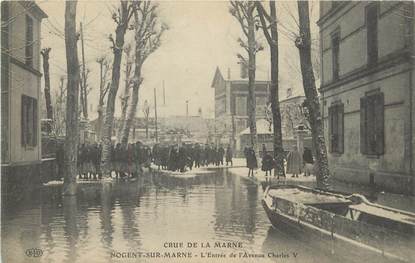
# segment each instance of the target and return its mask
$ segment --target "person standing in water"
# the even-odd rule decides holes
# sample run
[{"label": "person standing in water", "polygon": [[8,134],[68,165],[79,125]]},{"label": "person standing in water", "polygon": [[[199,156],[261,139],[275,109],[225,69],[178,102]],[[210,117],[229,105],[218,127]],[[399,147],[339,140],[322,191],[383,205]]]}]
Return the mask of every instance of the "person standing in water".
[{"label": "person standing in water", "polygon": [[302,157],[296,146],[294,146],[292,151],[290,151],[287,157],[287,173],[293,174],[292,175],[292,177],[294,177],[298,178],[298,175],[301,174],[302,162]]}]

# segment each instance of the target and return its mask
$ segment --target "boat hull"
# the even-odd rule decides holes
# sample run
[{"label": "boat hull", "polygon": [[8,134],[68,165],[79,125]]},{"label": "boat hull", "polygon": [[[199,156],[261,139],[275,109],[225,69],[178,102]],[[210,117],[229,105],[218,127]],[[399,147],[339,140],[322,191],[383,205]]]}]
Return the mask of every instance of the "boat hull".
[{"label": "boat hull", "polygon": [[411,261],[394,254],[387,253],[378,248],[372,247],[346,237],[338,233],[334,233],[317,227],[286,214],[282,213],[276,209],[270,208],[269,204],[262,199],[262,204],[267,215],[273,227],[277,229],[280,229],[293,235],[297,235],[299,239],[302,239],[306,244],[322,246],[326,248],[331,254],[339,258],[339,262],[372,262],[376,263],[391,262],[409,262]]}]

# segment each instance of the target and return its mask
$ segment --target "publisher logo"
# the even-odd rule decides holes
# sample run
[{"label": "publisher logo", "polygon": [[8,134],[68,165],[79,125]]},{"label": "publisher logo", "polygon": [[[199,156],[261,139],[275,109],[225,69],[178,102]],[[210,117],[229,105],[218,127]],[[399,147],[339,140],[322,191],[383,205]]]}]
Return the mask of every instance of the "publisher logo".
[{"label": "publisher logo", "polygon": [[25,253],[27,257],[41,257],[43,254],[43,250],[42,250],[38,248],[30,248],[26,250]]}]

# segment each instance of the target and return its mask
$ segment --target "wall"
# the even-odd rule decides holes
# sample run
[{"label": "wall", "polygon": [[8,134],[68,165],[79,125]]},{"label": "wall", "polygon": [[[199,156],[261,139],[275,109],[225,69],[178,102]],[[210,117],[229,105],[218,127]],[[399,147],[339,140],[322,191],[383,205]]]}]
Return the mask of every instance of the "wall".
[{"label": "wall", "polygon": [[[366,66],[367,60],[367,55],[365,13],[366,2],[351,2],[319,28],[321,32],[322,68],[322,86],[333,81],[332,72],[332,61],[331,34],[340,28],[340,35],[341,39],[339,56],[340,72],[339,71],[340,78],[352,72],[360,69]],[[405,47],[405,26],[405,18],[397,13],[402,7],[402,3],[392,2],[379,2],[379,10],[380,8],[378,27],[378,50],[380,59],[395,52]]]},{"label": "wall", "polygon": [[[10,16],[15,18],[9,26],[10,38],[11,55],[14,61],[10,62],[10,82],[9,105],[10,131],[10,160],[10,164],[40,162],[41,158],[41,141],[40,112],[40,82],[41,80],[39,71],[40,67],[39,56],[40,58],[40,21],[33,17],[34,36],[33,59],[33,68],[29,68],[25,67],[25,62],[24,58],[25,54],[25,30],[26,13],[24,8],[18,2],[10,2]],[[21,142],[21,105],[22,95],[26,95],[37,99],[38,111],[38,132],[37,145],[34,147],[23,148]]]},{"label": "wall", "polygon": [[[413,78],[413,66],[409,59],[408,46],[414,45],[408,43],[405,37],[407,30],[404,16],[395,13],[402,8],[403,3],[393,2],[379,2],[378,43],[379,64],[373,68],[367,68],[366,28],[364,19],[366,2],[352,3],[347,5],[335,15],[324,23],[320,25],[322,49],[322,85],[321,89],[323,102],[325,137],[328,138],[328,121],[327,116],[328,108],[335,100],[341,100],[344,105],[344,154],[329,153],[329,161],[332,173],[335,178],[342,180],[369,184],[370,166],[375,167],[375,184],[389,190],[408,193],[413,192],[413,169],[411,165],[413,158],[414,143],[407,143],[412,140],[414,123],[412,115],[414,98],[412,94],[414,89]],[[360,151],[360,99],[367,92],[377,89],[384,93],[385,103],[384,111],[385,125],[385,154],[377,157],[362,155]],[[340,46],[340,81],[332,82],[330,34],[340,28],[341,41]],[[414,23],[412,19],[412,28]]]}]

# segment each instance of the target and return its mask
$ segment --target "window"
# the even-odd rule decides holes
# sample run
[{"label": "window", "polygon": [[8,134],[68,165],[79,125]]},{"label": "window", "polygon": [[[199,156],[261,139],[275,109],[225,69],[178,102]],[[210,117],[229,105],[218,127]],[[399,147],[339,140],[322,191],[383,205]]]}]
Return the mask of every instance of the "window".
[{"label": "window", "polygon": [[30,16],[26,15],[26,35],[25,54],[25,62],[27,66],[33,66],[33,20]]},{"label": "window", "polygon": [[384,94],[380,92],[376,92],[367,95],[360,100],[361,112],[360,135],[361,153],[371,155],[380,155],[384,154]]},{"label": "window", "polygon": [[37,107],[37,100],[33,98],[28,96],[22,95],[22,99],[21,126],[22,126],[21,135],[22,136],[21,141],[23,147],[33,147],[37,145],[37,132],[38,128]]},{"label": "window", "polygon": [[247,114],[247,97],[243,96],[236,96],[235,99],[235,114],[238,116],[246,116]]},{"label": "window", "polygon": [[339,54],[340,40],[340,36],[339,32],[337,32],[332,35],[331,43],[332,41],[332,67],[333,81],[338,80],[339,76]]},{"label": "window", "polygon": [[344,153],[344,105],[341,103],[336,103],[330,107],[328,112],[329,114],[329,148],[330,152],[335,153]]},{"label": "window", "polygon": [[266,115],[266,107],[267,107],[266,103],[267,97],[263,96],[257,96],[256,99],[256,115],[262,116]]},{"label": "window", "polygon": [[367,41],[367,62],[369,66],[376,64],[378,59],[378,41],[377,37],[378,25],[378,7],[377,3],[374,3],[367,6],[366,9]]},{"label": "window", "polygon": [[1,1],[1,77],[1,91],[3,92],[7,92],[9,83],[9,59],[7,55],[8,55],[9,51],[9,29],[8,25],[9,15],[9,8],[8,3],[3,1],[2,3]]}]

